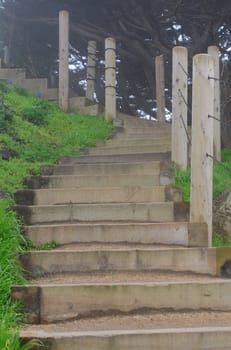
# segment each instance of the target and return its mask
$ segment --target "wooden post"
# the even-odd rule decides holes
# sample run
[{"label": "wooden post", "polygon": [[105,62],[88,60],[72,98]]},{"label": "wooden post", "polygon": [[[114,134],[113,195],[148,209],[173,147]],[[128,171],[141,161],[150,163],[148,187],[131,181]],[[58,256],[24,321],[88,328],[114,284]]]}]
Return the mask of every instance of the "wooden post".
[{"label": "wooden post", "polygon": [[187,118],[188,90],[188,52],[186,48],[181,46],[173,48],[172,81],[172,161],[176,163],[180,167],[185,170],[188,164],[188,139]]},{"label": "wooden post", "polygon": [[107,38],[105,41],[105,117],[106,121],[111,121],[116,119],[116,43],[114,38]]},{"label": "wooden post", "polygon": [[3,53],[3,59],[4,65],[5,67],[9,67],[10,63],[10,53],[9,48],[8,46],[4,46]]},{"label": "wooden post", "polygon": [[66,11],[60,11],[59,16],[59,106],[66,112],[68,111],[69,105],[69,58],[68,60],[69,52],[69,13]]},{"label": "wooden post", "polygon": [[86,98],[92,101],[94,101],[95,84],[96,68],[96,42],[94,41],[89,41],[88,46],[88,53],[87,72],[87,83]]},{"label": "wooden post", "polygon": [[209,46],[208,49],[208,54],[214,57],[215,62],[214,83],[215,94],[214,101],[214,117],[218,119],[218,120],[214,119],[214,155],[217,160],[221,161],[221,125],[220,121],[217,121],[221,119],[220,106],[220,65],[219,52],[219,48],[216,46]]},{"label": "wooden post", "polygon": [[212,190],[213,168],[213,159],[210,157],[213,156],[213,119],[209,118],[209,115],[213,115],[214,111],[214,81],[208,78],[214,76],[214,60],[212,56],[204,54],[194,56],[193,61],[193,78],[192,123],[192,141],[191,164],[191,184],[190,207],[190,223],[206,223],[208,227],[208,232],[209,236],[208,245],[211,246],[212,240]]},{"label": "wooden post", "polygon": [[164,57],[162,54],[161,56],[157,56],[155,59],[156,81],[156,93],[157,113],[157,120],[161,122],[165,122],[165,87],[164,68]]}]

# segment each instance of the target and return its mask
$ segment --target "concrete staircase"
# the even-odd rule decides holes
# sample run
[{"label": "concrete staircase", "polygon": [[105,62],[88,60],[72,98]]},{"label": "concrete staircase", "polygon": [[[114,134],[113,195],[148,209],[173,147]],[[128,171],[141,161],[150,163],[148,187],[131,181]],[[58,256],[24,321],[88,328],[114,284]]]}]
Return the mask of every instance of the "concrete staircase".
[{"label": "concrete staircase", "polygon": [[231,348],[231,282],[219,275],[226,272],[224,263],[230,258],[230,249],[207,248],[207,228],[201,224],[189,224],[188,219],[188,206],[181,202],[181,190],[174,186],[173,166],[170,161],[170,126],[153,122],[138,120],[128,116],[121,116],[124,122],[124,130],[106,142],[78,157],[63,157],[57,166],[44,168],[43,176],[26,179],[29,189],[16,193],[17,204],[15,208],[25,219],[25,235],[39,245],[55,239],[58,248],[48,251],[31,251],[21,256],[21,261],[30,280],[28,285],[11,287],[13,299],[23,301],[28,315],[28,325],[21,330],[22,339],[38,338],[42,340],[50,350],[126,350],[130,349],[187,350],[210,349],[223,350]]}]

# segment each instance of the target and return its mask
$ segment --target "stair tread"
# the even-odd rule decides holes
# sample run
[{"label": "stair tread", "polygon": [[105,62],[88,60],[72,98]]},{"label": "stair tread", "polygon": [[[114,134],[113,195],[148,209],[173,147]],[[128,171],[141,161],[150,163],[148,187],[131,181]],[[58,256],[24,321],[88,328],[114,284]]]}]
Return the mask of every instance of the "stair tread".
[{"label": "stair tread", "polygon": [[[188,248],[180,246],[181,245],[169,245],[153,244],[149,244],[121,243],[104,243],[106,244],[100,243],[91,243],[68,244],[61,246],[57,246],[57,248],[53,251],[94,251],[101,250],[99,251],[112,250],[126,250],[124,251],[131,250],[155,250],[164,249],[162,250],[169,249],[178,249],[176,248],[188,249]],[[193,248],[196,249],[200,249],[198,248]]]},{"label": "stair tread", "polygon": [[102,335],[136,333],[164,333],[168,332],[172,333],[181,332],[216,331],[222,330],[231,331],[231,312],[215,311],[187,311],[175,312],[167,311],[163,312],[152,310],[143,310],[143,312],[132,313],[131,315],[111,315],[94,317],[83,319],[79,319],[67,322],[63,322],[50,324],[24,326],[21,330],[21,335],[25,337],[48,337],[46,336],[59,337],[71,335],[74,336],[85,335],[89,334],[98,336]]},{"label": "stair tread", "polygon": [[90,163],[88,164],[97,163],[109,163],[114,162],[112,163],[133,162],[140,162],[158,160],[169,160],[171,159],[171,155],[170,151],[165,153],[150,153],[132,154],[128,154],[106,155],[100,155],[80,156],[76,156],[70,157],[72,156],[62,157],[60,159],[59,164],[73,164]]},{"label": "stair tread", "polygon": [[102,272],[95,271],[91,272],[75,273],[48,274],[44,276],[36,278],[32,278],[29,282],[33,285],[38,285],[42,286],[51,285],[59,285],[60,287],[66,285],[80,285],[85,284],[104,285],[133,284],[138,285],[143,284],[148,284],[152,285],[162,283],[195,283],[199,282],[210,283],[218,283],[222,282],[229,283],[229,280],[223,278],[206,275],[187,272],[158,271],[108,271]]}]

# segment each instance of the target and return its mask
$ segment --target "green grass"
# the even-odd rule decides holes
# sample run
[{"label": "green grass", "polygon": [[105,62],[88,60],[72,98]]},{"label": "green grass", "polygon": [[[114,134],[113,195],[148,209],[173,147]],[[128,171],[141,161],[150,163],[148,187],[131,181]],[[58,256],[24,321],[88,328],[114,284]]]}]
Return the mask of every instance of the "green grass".
[{"label": "green grass", "polygon": [[[213,179],[213,197],[216,198],[223,193],[225,189],[231,187],[231,149],[223,149],[222,152],[222,162],[223,166],[217,163],[214,164]],[[176,185],[181,187],[183,194],[183,200],[187,202],[190,201],[190,169],[183,171],[176,167],[175,176]]]},{"label": "green grass", "polygon": [[231,239],[228,237],[226,237],[220,234],[215,234],[213,238],[213,246],[216,247],[226,247],[231,246]]},{"label": "green grass", "polygon": [[23,188],[23,180],[26,176],[39,174],[42,165],[54,164],[60,156],[69,155],[79,155],[82,148],[95,146],[97,141],[106,139],[112,130],[112,125],[97,117],[87,117],[76,114],[65,114],[55,105],[34,97],[24,90],[18,87],[10,87],[0,82],[0,210],[0,350],[26,350],[32,347],[32,343],[21,344],[19,338],[18,327],[23,320],[23,315],[20,305],[12,304],[10,296],[10,285],[25,283],[22,269],[17,258],[22,250],[33,249],[53,249],[56,243],[52,241],[38,247],[24,238],[20,231],[20,221],[10,207],[14,204],[13,195],[17,190]]}]

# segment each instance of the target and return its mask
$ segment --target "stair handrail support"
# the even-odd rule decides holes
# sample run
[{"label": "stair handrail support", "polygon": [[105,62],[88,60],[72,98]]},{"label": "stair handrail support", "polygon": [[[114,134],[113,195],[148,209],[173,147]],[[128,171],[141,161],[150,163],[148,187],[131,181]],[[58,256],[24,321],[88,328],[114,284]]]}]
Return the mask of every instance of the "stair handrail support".
[{"label": "stair handrail support", "polygon": [[213,171],[213,159],[209,156],[213,155],[213,119],[208,117],[214,114],[214,79],[209,79],[214,76],[215,65],[214,58],[210,55],[204,54],[200,54],[193,57],[193,80],[192,103],[192,139],[191,162],[191,180],[190,203],[190,223],[203,223],[207,224],[208,230],[208,246],[211,246],[212,242],[212,193]]}]

